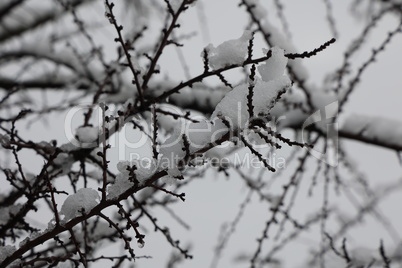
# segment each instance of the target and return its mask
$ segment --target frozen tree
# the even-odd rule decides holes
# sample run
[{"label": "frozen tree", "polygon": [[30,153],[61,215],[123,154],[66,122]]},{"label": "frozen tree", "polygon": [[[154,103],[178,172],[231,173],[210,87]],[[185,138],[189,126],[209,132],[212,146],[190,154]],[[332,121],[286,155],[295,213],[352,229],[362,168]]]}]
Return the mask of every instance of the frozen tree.
[{"label": "frozen tree", "polygon": [[[168,267],[204,267],[193,247],[179,230],[189,229],[188,220],[205,210],[209,218],[202,218],[200,225],[214,220],[223,226],[213,226],[219,235],[208,231],[198,234],[215,245],[209,261],[211,267],[225,267],[222,258],[228,258],[241,267],[287,267],[287,248],[297,245],[302,237],[312,237],[304,253],[291,255],[301,267],[394,267],[402,265],[402,245],[393,210],[401,198],[384,208],[381,204],[394,193],[401,194],[402,179],[389,171],[386,159],[380,165],[383,177],[374,182],[362,172],[348,147],[351,141],[395,152],[401,162],[402,138],[402,122],[399,114],[379,115],[380,105],[373,106],[371,114],[358,113],[349,108],[357,91],[370,98],[365,80],[370,80],[369,70],[381,64],[382,55],[400,56],[389,47],[399,42],[402,29],[402,1],[355,0],[347,4],[348,18],[360,26],[350,38],[342,23],[344,3],[328,0],[293,5],[303,6],[296,17],[291,17],[286,1],[237,0],[224,3],[211,0],[80,0],[2,0],[0,4],[0,245],[0,267],[149,267],[152,258]],[[317,36],[321,41],[306,49],[300,49],[292,27],[315,15],[327,29],[327,36]],[[228,22],[237,27],[237,20],[242,20],[245,26],[229,30],[238,33],[221,42],[210,42],[212,11],[219,12],[222,24]],[[320,81],[305,62],[333,54],[339,41],[343,47],[342,58],[325,62],[326,76]],[[378,232],[380,238],[370,242],[374,247],[353,241],[353,235],[369,220],[374,220],[377,227],[366,228],[365,233]],[[193,185],[199,185],[201,212],[189,207],[190,215],[181,213],[179,207],[188,206],[189,191]],[[212,211],[209,201],[216,206],[230,199],[236,212],[230,217]],[[401,68],[400,60],[397,65],[375,73],[375,79],[387,88],[387,73]],[[168,258],[162,259],[159,243],[174,249]],[[242,194],[230,192],[230,185],[241,182]],[[385,105],[399,98],[384,93]],[[158,244],[146,242],[157,232]],[[232,244],[240,244],[241,252],[229,249]],[[302,35],[315,30],[304,27]],[[218,187],[210,178],[224,182]],[[214,189],[218,191],[218,199],[212,199]],[[246,233],[245,241],[235,237]],[[241,225],[245,221],[254,226]]]}]

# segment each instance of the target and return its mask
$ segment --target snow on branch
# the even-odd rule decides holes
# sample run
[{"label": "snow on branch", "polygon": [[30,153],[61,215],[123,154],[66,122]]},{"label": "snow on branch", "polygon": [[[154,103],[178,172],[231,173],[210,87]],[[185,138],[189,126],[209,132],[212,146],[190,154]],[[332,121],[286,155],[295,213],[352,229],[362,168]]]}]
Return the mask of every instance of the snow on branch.
[{"label": "snow on branch", "polygon": [[240,38],[226,41],[221,44],[215,48],[212,44],[208,45],[205,49],[207,53],[210,66],[214,69],[219,69],[228,66],[237,64],[241,64],[245,61],[247,54],[249,43],[253,36],[251,31],[245,31]]},{"label": "snow on branch", "polygon": [[374,116],[360,115],[354,114],[348,116],[343,124],[340,128],[339,132],[342,137],[353,139],[367,143],[376,145],[396,150],[397,151],[402,151],[402,122],[394,120],[381,117]]}]

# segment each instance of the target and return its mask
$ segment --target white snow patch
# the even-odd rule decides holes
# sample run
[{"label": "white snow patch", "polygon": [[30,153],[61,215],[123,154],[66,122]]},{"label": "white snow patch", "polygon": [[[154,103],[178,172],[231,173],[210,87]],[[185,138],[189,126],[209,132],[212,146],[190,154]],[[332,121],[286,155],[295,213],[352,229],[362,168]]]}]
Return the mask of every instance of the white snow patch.
[{"label": "white snow patch", "polygon": [[0,134],[0,145],[5,148],[9,147],[10,145],[10,137],[8,135],[4,135]]},{"label": "white snow patch", "polygon": [[130,170],[134,165],[135,167],[134,174],[139,183],[143,182],[151,176],[152,176],[157,169],[157,165],[155,159],[145,157],[142,159],[136,159],[132,161],[121,161],[117,163],[117,168],[123,176],[127,177],[127,180],[130,175]]},{"label": "white snow patch", "polygon": [[272,51],[272,56],[267,60],[265,64],[258,66],[258,70],[260,74],[263,81],[267,82],[272,80],[278,77],[283,75],[285,71],[287,63],[288,63],[288,58],[284,56],[284,50],[278,47],[273,47],[271,51]]},{"label": "white snow patch", "polygon": [[[212,118],[222,116],[228,121],[234,129],[239,128],[244,128],[249,119],[249,113],[247,107],[248,84],[243,84],[234,88],[231,92],[227,93],[221,101],[216,107],[211,117]],[[267,82],[257,79],[253,90],[254,94],[253,100],[254,112],[255,115],[262,114],[266,114],[270,111],[268,109],[272,101],[274,101],[279,92],[291,86],[291,82],[288,76],[282,76],[278,78]]]},{"label": "white snow patch", "polygon": [[[136,179],[140,185],[152,176],[158,170],[158,166],[156,160],[152,158],[144,158],[142,159],[138,159],[131,161],[122,161],[118,162],[117,167],[120,173],[116,177],[116,179],[113,184],[109,185],[107,190],[108,194],[107,197],[110,199],[114,199],[129,189],[134,186],[134,177],[130,181],[130,176],[133,177],[130,171],[132,168]],[[133,170],[134,165],[135,167]]]},{"label": "white snow patch", "polygon": [[151,158],[142,158],[144,159],[135,160],[131,161],[136,165],[137,169],[134,172],[136,178],[141,185],[143,183],[148,179],[156,172],[157,168],[157,163],[155,159]]},{"label": "white snow patch", "polygon": [[[254,113],[255,115],[268,113],[271,104],[275,99],[279,92],[291,86],[291,82],[288,76],[284,74],[288,59],[284,55],[284,50],[275,46],[272,50],[272,54],[271,58],[267,60],[265,64],[258,67],[258,70],[263,80],[256,78],[255,85],[253,91],[253,99]],[[249,114],[247,106],[248,84],[243,84],[236,87],[231,91],[226,94],[216,107],[211,117],[212,118],[223,116],[235,128],[243,128],[249,119]]]},{"label": "white snow patch", "polygon": [[229,131],[225,124],[220,119],[216,119],[212,122],[204,120],[198,123],[187,122],[181,129],[176,129],[174,133],[160,146],[159,170],[168,170],[169,175],[176,178],[182,174],[178,172],[178,167],[183,166],[183,162],[186,156],[186,153],[184,137],[187,139],[189,152],[192,155],[209,144],[214,142],[219,139]]},{"label": "white snow patch", "polygon": [[110,199],[115,199],[120,195],[126,191],[130,188],[134,186],[134,183],[128,180],[128,177],[120,173],[120,174],[117,175],[116,178],[115,182],[111,185],[109,185],[107,191],[108,193],[107,198]]},{"label": "white snow patch", "polygon": [[82,212],[87,213],[97,205],[99,204],[99,195],[97,191],[93,189],[89,188],[83,188],[78,190],[75,194],[68,196],[64,202],[61,209],[60,214],[64,215],[63,222],[66,222],[74,218],[82,215]]},{"label": "white snow patch", "polygon": [[[242,64],[247,56],[247,50],[249,42],[252,36],[252,31],[246,30],[240,38],[226,41],[221,44],[215,48],[211,43],[205,48],[208,53],[208,58],[210,66],[214,69],[222,68],[229,65],[238,64]],[[202,58],[204,55],[204,51],[201,54]]]},{"label": "white snow patch", "polygon": [[177,168],[176,167],[172,168],[167,171],[168,175],[169,176],[174,177],[178,177],[182,175],[181,171]]},{"label": "white snow patch", "polygon": [[385,144],[389,144],[392,145],[397,144],[402,146],[402,122],[394,120],[376,116],[356,115],[356,114],[347,117],[341,129],[349,134],[354,135],[361,135],[365,138],[376,141],[380,141]]},{"label": "white snow patch", "polygon": [[77,136],[79,141],[85,143],[90,143],[95,142],[98,138],[98,136],[99,132],[97,127],[83,126],[85,127],[81,127],[77,128],[76,133]]},{"label": "white snow patch", "polygon": [[16,250],[17,249],[13,246],[7,245],[5,246],[0,246],[0,263],[4,261],[7,257],[11,256]]},{"label": "white snow patch", "polygon": [[60,149],[64,152],[70,152],[75,151],[80,149],[80,147],[70,142],[63,144],[60,146]]},{"label": "white snow patch", "polygon": [[22,247],[27,243],[39,237],[45,233],[46,231],[46,230],[42,232],[36,232],[36,231],[34,232],[29,236],[24,239],[19,243],[19,247]]}]

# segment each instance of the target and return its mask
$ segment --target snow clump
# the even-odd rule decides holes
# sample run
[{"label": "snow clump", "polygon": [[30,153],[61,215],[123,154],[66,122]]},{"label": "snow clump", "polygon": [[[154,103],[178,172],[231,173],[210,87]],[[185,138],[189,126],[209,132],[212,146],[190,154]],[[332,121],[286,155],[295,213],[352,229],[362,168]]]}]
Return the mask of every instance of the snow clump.
[{"label": "snow clump", "polygon": [[[208,53],[208,58],[210,66],[214,69],[219,69],[230,65],[237,64],[241,64],[245,61],[247,54],[247,50],[249,41],[252,37],[252,31],[246,30],[240,38],[226,41],[221,44],[215,48],[211,43],[205,48]],[[201,54],[202,58],[204,55],[203,51]]]},{"label": "snow clump", "polygon": [[0,247],[0,262],[4,261],[7,257],[11,255],[16,249],[14,246],[7,245],[5,246]]},{"label": "snow clump", "polygon": [[78,190],[75,194],[68,196],[64,202],[61,209],[60,214],[64,215],[63,221],[66,222],[74,218],[82,215],[82,212],[87,213],[97,205],[99,204],[99,200],[100,198],[98,193],[96,190],[89,188],[83,188]]},{"label": "snow clump", "polygon": [[267,82],[275,79],[275,78],[283,76],[288,62],[288,58],[284,56],[284,50],[278,47],[273,47],[271,50],[272,54],[270,58],[263,64],[257,67],[263,81]]},{"label": "snow clump", "polygon": [[114,183],[109,186],[107,190],[108,193],[107,198],[110,199],[116,199],[120,195],[135,185],[134,180],[134,176],[135,174],[135,179],[138,183],[140,185],[153,175],[157,169],[157,164],[155,159],[149,158],[142,159],[130,161],[121,161],[117,163],[117,168],[120,173],[116,176]]},{"label": "snow clump", "polygon": [[97,141],[98,137],[98,128],[94,127],[86,126],[82,127],[80,127],[76,130],[76,134],[79,141],[83,143],[91,143]]},{"label": "snow clump", "polygon": [[189,154],[193,154],[203,148],[209,143],[215,142],[228,132],[226,125],[219,119],[216,119],[212,122],[204,120],[197,123],[192,122],[188,122],[180,129],[176,129],[172,135],[163,143],[160,146],[159,169],[168,169],[168,174],[173,177],[178,177],[182,174],[177,169],[177,167],[185,166],[186,154],[187,148]]},{"label": "snow clump", "polygon": [[[254,114],[256,115],[269,113],[273,103],[275,101],[277,96],[287,88],[291,87],[291,81],[288,75],[284,74],[287,62],[287,60],[282,49],[275,47],[272,50],[272,56],[267,60],[265,64],[258,67],[258,70],[262,78],[262,80],[258,78],[255,79],[253,91],[253,98]],[[228,93],[225,96],[216,107],[211,117],[212,119],[216,117],[224,117],[231,125],[234,129],[239,128],[244,128],[249,119],[249,114],[247,106],[248,84],[246,83],[238,86]]]},{"label": "snow clump", "polygon": [[8,148],[10,145],[10,137],[8,135],[4,135],[0,134],[0,145],[5,148]]}]

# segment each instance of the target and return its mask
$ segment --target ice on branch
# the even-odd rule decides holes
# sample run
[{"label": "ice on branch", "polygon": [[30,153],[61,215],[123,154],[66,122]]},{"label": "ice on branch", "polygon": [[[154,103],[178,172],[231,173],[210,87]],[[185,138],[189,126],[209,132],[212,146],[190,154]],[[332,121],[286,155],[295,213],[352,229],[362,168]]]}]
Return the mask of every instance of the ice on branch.
[{"label": "ice on branch", "polygon": [[[247,54],[247,50],[249,41],[252,37],[252,32],[247,30],[246,30],[240,38],[226,41],[221,44],[216,48],[210,43],[206,48],[208,55],[208,59],[210,66],[214,69],[218,69],[227,66],[235,64],[241,64],[245,61]],[[202,58],[204,55],[204,53],[201,53]]]},{"label": "ice on branch", "polygon": [[60,214],[64,216],[63,221],[66,222],[76,217],[80,216],[84,213],[87,213],[99,203],[99,195],[97,191],[93,189],[89,188],[83,188],[78,190],[75,194],[68,196],[64,202],[61,209]]},{"label": "ice on branch", "polygon": [[[272,58],[268,59],[266,63],[258,68],[262,79],[256,78],[256,79],[253,91],[253,98],[254,114],[256,115],[269,113],[273,103],[279,94],[287,88],[291,86],[291,81],[289,77],[284,74],[287,60],[282,49],[278,48],[273,48],[273,53]],[[248,84],[243,84],[236,87],[228,93],[225,96],[216,107],[211,117],[212,118],[223,116],[230,123],[233,128],[244,128],[249,120],[249,113],[247,107]]]}]

